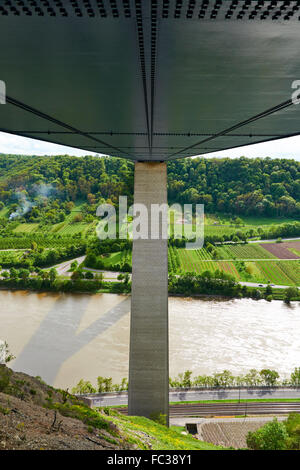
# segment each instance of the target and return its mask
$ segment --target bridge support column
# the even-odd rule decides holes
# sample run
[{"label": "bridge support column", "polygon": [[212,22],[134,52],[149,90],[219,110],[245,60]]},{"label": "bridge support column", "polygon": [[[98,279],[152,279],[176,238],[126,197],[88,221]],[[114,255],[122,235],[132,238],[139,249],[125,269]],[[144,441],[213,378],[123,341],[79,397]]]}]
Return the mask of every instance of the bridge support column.
[{"label": "bridge support column", "polygon": [[[132,278],[130,342],[129,377],[128,406],[128,414],[144,416],[150,418],[160,414],[166,415],[166,424],[169,425],[169,375],[168,352],[168,250],[167,239],[162,239],[161,232],[159,239],[150,239],[150,231],[148,239],[138,239],[133,241]],[[136,162],[135,167],[134,200],[135,204],[143,204],[148,208],[149,220],[151,217],[151,204],[167,204],[167,174],[166,163],[154,162]]]}]

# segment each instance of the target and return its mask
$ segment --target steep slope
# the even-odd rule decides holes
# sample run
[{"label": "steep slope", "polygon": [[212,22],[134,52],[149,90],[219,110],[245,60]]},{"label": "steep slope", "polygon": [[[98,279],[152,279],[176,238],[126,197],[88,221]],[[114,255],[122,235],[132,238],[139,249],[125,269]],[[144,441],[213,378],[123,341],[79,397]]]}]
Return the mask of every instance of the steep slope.
[{"label": "steep slope", "polygon": [[173,430],[145,418],[123,416],[111,409],[104,409],[94,410],[90,408],[76,397],[63,390],[56,389],[46,384],[39,378],[35,378],[23,373],[15,372],[4,365],[0,365],[0,450],[22,449],[35,450],[95,450],[166,449],[208,450],[219,449],[214,445],[202,442],[190,436],[184,436]]}]

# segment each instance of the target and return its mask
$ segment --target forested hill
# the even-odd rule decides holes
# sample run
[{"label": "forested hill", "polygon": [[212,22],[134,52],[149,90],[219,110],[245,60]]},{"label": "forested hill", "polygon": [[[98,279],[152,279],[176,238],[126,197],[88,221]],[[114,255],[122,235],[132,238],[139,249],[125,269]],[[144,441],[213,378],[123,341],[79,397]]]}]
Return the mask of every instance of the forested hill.
[{"label": "forested hill", "polygon": [[[264,158],[249,159],[242,157],[238,159],[219,158],[219,159],[189,158],[168,163],[169,203],[204,203],[206,212],[220,212],[232,214],[276,216],[287,216],[300,217],[300,162],[290,159],[276,159]],[[104,200],[117,203],[119,195],[128,195],[131,204],[133,189],[133,162],[122,159],[106,157],[102,158],[89,156],[84,157],[58,156],[21,156],[0,154],[0,199],[5,205],[17,202],[16,194],[22,194],[29,200],[35,200],[37,193],[44,194],[59,208],[59,202],[65,204],[69,201],[81,200],[93,206]],[[28,214],[29,218],[34,216],[32,211]]]}]

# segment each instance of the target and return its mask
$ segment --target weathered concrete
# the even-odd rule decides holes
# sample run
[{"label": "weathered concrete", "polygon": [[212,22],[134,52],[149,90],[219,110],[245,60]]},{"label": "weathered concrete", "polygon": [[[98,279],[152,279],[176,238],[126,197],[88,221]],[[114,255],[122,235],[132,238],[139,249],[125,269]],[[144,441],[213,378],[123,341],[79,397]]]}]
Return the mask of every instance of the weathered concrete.
[{"label": "weathered concrete", "polygon": [[[154,240],[149,239],[139,239],[133,241],[131,314],[129,374],[128,407],[129,415],[139,415],[149,417],[161,413],[166,415],[168,425],[169,403],[168,397],[169,391],[168,342],[168,276],[167,239],[162,239],[161,232],[159,238]],[[157,162],[136,162],[135,169],[134,203],[143,204],[147,207],[150,220],[151,204],[167,204],[167,177],[166,164]]]}]

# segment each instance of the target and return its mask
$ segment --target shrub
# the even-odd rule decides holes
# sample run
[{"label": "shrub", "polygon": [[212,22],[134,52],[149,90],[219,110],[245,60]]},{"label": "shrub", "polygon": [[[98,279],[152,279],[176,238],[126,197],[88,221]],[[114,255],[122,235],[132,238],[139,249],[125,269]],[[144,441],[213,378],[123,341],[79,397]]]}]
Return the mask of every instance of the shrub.
[{"label": "shrub", "polygon": [[150,419],[157,423],[162,425],[166,425],[166,415],[161,413],[153,413],[152,415],[151,413]]},{"label": "shrub", "polygon": [[254,432],[249,432],[246,439],[247,445],[250,449],[257,450],[284,450],[287,448],[288,436],[286,426],[275,418],[272,422],[266,424],[261,428]]}]

